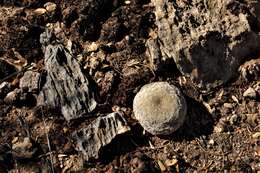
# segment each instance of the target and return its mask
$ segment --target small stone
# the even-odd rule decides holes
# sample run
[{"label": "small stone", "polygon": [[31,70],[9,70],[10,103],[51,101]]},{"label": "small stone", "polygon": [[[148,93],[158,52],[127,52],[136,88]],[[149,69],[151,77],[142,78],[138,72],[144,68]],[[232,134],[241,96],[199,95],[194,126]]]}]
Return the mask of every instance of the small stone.
[{"label": "small stone", "polygon": [[34,9],[34,14],[38,15],[42,15],[42,14],[46,13],[47,10],[43,8],[39,8],[35,10]]},{"label": "small stone", "polygon": [[224,103],[223,105],[225,108],[232,109],[233,107],[232,103]]},{"label": "small stone", "polygon": [[162,172],[166,171],[167,169],[163,163],[161,162],[163,161],[158,160],[158,162],[157,162],[159,167]]},{"label": "small stone", "polygon": [[154,83],[148,84],[142,87],[135,97],[133,103],[133,108],[134,114],[137,120],[138,120],[145,130],[152,134],[157,135],[168,135],[174,132],[183,125],[187,110],[186,100],[178,88],[166,82],[156,82]]},{"label": "small stone", "polygon": [[257,95],[257,92],[251,87],[249,87],[243,94],[244,97],[253,98],[251,99],[256,99]]},{"label": "small stone", "polygon": [[230,121],[231,126],[232,125],[236,124],[239,120],[239,116],[236,114],[235,114],[231,116],[229,121]]},{"label": "small stone", "polygon": [[255,139],[259,138],[260,136],[260,132],[257,132],[255,133],[251,136]]},{"label": "small stone", "polygon": [[14,104],[18,101],[21,94],[20,95],[21,91],[18,89],[14,89],[16,90],[9,92],[11,93],[8,93],[4,99],[5,102],[9,104]]},{"label": "small stone", "polygon": [[7,94],[7,93],[11,91],[11,84],[7,82],[4,82],[0,84],[0,99],[3,99]]},{"label": "small stone", "polygon": [[56,10],[57,6],[56,4],[51,2],[46,2],[48,3],[44,4],[45,9],[49,12],[54,12]]},{"label": "small stone", "polygon": [[169,159],[171,160],[167,159],[165,162],[165,164],[167,167],[176,166],[174,165],[178,164],[178,160],[176,159]]},{"label": "small stone", "polygon": [[31,71],[27,71],[23,74],[25,75],[20,79],[20,83],[19,86],[21,89],[28,89],[29,92],[37,91],[36,92],[39,90],[40,77],[40,73]]},{"label": "small stone", "polygon": [[127,5],[128,5],[132,2],[130,0],[126,0],[125,3]]},{"label": "small stone", "polygon": [[32,142],[30,138],[29,137],[25,137],[22,141],[18,141],[14,142],[12,146],[13,154],[16,158],[22,158],[20,159],[27,158],[31,158],[36,151],[38,149],[34,147]]}]

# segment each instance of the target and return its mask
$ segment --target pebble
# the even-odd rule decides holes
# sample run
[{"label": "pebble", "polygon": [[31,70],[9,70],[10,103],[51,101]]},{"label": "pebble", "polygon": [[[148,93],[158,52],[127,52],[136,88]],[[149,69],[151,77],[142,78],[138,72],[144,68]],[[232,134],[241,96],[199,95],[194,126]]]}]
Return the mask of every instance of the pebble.
[{"label": "pebble", "polygon": [[243,94],[243,96],[249,98],[256,99],[257,96],[257,92],[251,87],[249,87]]},{"label": "pebble", "polygon": [[19,100],[21,93],[20,95],[21,91],[19,89],[15,89],[15,90],[8,93],[4,99],[5,102],[9,104],[13,104]]},{"label": "pebble", "polygon": [[233,125],[237,123],[239,119],[238,115],[236,114],[235,114],[231,116],[229,120],[230,124]]},{"label": "pebble", "polygon": [[214,145],[215,143],[216,142],[212,139],[210,139],[208,143],[211,145]]},{"label": "pebble", "polygon": [[232,109],[233,107],[232,103],[225,103],[222,105],[226,108]]},{"label": "pebble", "polygon": [[260,137],[260,132],[257,132],[253,134],[252,137],[256,139]]},{"label": "pebble", "polygon": [[25,137],[22,141],[19,141],[15,139],[13,140],[12,145],[13,155],[17,158],[31,158],[35,152],[36,152],[37,148],[34,148],[33,144],[29,137]]},{"label": "pebble", "polygon": [[153,82],[155,83],[148,84],[142,87],[135,97],[133,103],[133,108],[134,114],[136,118],[146,131],[154,135],[168,135],[174,132],[182,126],[184,122],[187,111],[187,106],[186,101],[180,90],[176,87],[166,82]]},{"label": "pebble", "polygon": [[39,8],[35,10],[34,9],[34,14],[38,15],[42,15],[42,14],[46,13],[47,10],[43,8]]},{"label": "pebble", "polygon": [[51,2],[46,2],[48,3],[44,4],[45,9],[49,12],[54,12],[56,10],[57,6],[56,4]]}]

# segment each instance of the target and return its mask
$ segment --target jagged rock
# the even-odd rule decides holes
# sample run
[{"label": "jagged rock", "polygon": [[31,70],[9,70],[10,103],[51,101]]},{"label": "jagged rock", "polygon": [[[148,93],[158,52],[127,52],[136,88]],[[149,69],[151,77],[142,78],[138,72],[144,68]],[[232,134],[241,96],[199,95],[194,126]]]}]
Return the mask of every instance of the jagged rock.
[{"label": "jagged rock", "polygon": [[[235,0],[228,0],[210,1],[198,0],[186,1],[152,0],[152,3],[155,7],[156,24],[158,28],[157,35],[154,39],[158,40],[158,44],[147,43],[149,53],[154,53],[153,59],[158,59],[158,48],[149,48],[149,46],[159,46],[159,48],[163,59],[173,58],[179,70],[185,75],[190,77],[202,91],[207,91],[212,88],[227,82],[235,73],[244,58],[260,50],[260,38],[258,25],[259,21],[255,16],[255,14],[251,14],[247,3],[242,3]],[[260,3],[256,0],[254,6]]]},{"label": "jagged rock", "polygon": [[82,72],[80,66],[76,60],[71,55],[62,45],[50,45],[46,47],[45,56],[45,66],[47,73],[46,83],[44,85],[39,95],[37,105],[47,105],[59,109],[67,121],[74,119],[84,116],[94,110],[97,104],[95,100],[93,91],[91,91],[89,82],[85,75]]},{"label": "jagged rock", "polygon": [[96,159],[98,159],[100,149],[110,143],[117,135],[122,134],[127,132],[131,129],[130,128],[127,124],[126,120],[123,118],[121,114],[115,112],[107,115],[103,117],[99,117],[95,120],[87,127],[79,130],[74,133],[73,136],[77,141],[77,146],[78,150],[82,152],[84,156],[85,160]]},{"label": "jagged rock", "polygon": [[31,71],[26,71],[23,76],[20,80],[19,88],[20,87],[22,89],[28,89],[29,92],[37,92],[39,89],[40,77],[40,73]]},{"label": "jagged rock", "polygon": [[4,82],[0,84],[0,99],[2,99],[10,92],[12,87],[11,88],[11,84],[7,82]]},{"label": "jagged rock", "polygon": [[134,114],[136,118],[140,123],[143,127],[146,130],[152,134],[157,135],[168,135],[172,133],[182,126],[184,122],[186,116],[187,110],[187,106],[186,101],[184,97],[178,88],[166,82],[155,82],[143,86],[137,94],[134,99],[133,104],[133,108]]}]

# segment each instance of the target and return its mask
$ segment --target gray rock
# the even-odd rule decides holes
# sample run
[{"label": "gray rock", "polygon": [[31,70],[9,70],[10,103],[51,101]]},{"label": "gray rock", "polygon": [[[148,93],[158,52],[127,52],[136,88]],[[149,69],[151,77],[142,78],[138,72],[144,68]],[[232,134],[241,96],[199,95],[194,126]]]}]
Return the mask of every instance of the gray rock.
[{"label": "gray rock", "polygon": [[4,82],[0,84],[0,99],[3,99],[7,94],[8,93],[10,92],[12,87],[11,88],[11,84],[7,82]]},{"label": "gray rock", "polygon": [[46,83],[44,85],[40,93],[38,98],[37,105],[44,105],[59,109],[67,121],[81,117],[88,114],[90,117],[90,112],[94,110],[97,104],[94,98],[94,94],[89,87],[90,87],[89,82],[85,75],[82,72],[80,66],[76,60],[62,45],[50,45],[46,47],[45,56],[45,66],[47,73]]},{"label": "gray rock", "polygon": [[137,120],[138,120],[145,130],[155,135],[168,135],[176,131],[179,127],[183,125],[187,111],[186,101],[184,97],[178,88],[166,82],[157,82],[149,84],[142,87],[135,97],[133,103],[133,108],[134,114]]},{"label": "gray rock", "polygon": [[31,71],[26,71],[23,76],[20,80],[19,87],[22,89],[28,89],[29,92],[37,92],[39,89],[40,77],[40,73]]},{"label": "gray rock", "polygon": [[82,152],[86,161],[90,159],[98,159],[100,149],[110,143],[117,135],[125,133],[129,131],[130,127],[128,126],[126,121],[121,114],[115,112],[107,115],[103,117],[99,117],[91,123],[88,127],[81,129],[73,133],[73,138],[77,140],[77,149]]},{"label": "gray rock", "polygon": [[[259,23],[255,15],[250,13],[248,7],[243,3],[234,0],[224,1],[225,0],[214,1],[196,0],[188,1],[152,0],[152,3],[155,7],[156,24],[158,29],[157,36],[153,36],[159,45],[148,43],[148,54],[154,53],[153,59],[158,59],[160,54],[156,49],[151,47],[158,45],[161,52],[162,59],[173,58],[177,66],[181,73],[191,78],[196,85],[203,91],[207,91],[228,81],[235,73],[244,58],[259,50],[260,46],[260,36],[256,27]],[[254,6],[257,6],[260,2],[256,0]]]}]

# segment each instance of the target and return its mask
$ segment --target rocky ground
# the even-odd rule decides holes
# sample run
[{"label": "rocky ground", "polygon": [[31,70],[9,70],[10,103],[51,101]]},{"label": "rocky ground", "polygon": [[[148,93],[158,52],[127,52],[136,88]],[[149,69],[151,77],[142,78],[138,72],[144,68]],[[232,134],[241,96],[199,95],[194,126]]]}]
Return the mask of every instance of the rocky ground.
[{"label": "rocky ground", "polygon": [[[104,172],[108,173],[117,172],[240,172],[247,173],[260,172],[260,57],[260,1],[216,0],[205,1],[201,0],[184,1],[138,0],[63,0],[43,1],[31,0],[1,0],[0,5],[0,156],[0,172],[18,172],[22,173],[33,172]],[[133,98],[143,85],[157,81],[165,81],[178,87],[184,93],[187,104],[187,116],[183,126],[171,135],[163,136],[155,136],[145,132],[133,114]]]}]

